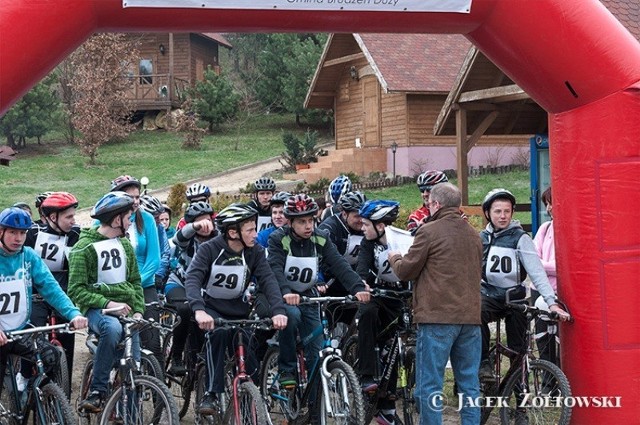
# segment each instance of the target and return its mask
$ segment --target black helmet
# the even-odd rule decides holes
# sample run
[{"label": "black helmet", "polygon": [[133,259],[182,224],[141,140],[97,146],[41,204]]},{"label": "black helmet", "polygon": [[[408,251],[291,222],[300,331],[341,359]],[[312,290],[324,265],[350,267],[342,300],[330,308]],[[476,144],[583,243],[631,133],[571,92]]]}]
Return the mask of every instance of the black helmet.
[{"label": "black helmet", "polygon": [[198,201],[189,205],[185,213],[184,219],[187,223],[191,223],[195,221],[195,219],[203,215],[211,216],[214,212],[213,208],[208,202],[204,201]]},{"label": "black helmet", "polygon": [[234,203],[221,210],[216,217],[216,225],[223,233],[228,228],[235,225],[238,225],[243,222],[251,219],[255,220],[258,215],[258,211],[248,205],[239,203]]},{"label": "black helmet", "polygon": [[316,214],[319,208],[318,205],[313,198],[310,197],[306,194],[298,194],[290,197],[285,205],[284,212],[285,217],[289,218],[302,217],[308,216]]},{"label": "black helmet", "polygon": [[150,195],[142,195],[140,198],[140,206],[146,211],[155,216],[159,215],[165,211],[165,207],[157,198]]},{"label": "black helmet", "polygon": [[425,190],[430,191],[434,185],[439,183],[448,182],[448,178],[442,171],[434,170],[429,170],[419,175],[417,179],[416,183],[420,191],[424,192]]},{"label": "black helmet", "polygon": [[48,191],[46,192],[44,192],[37,195],[35,199],[35,208],[38,209],[39,209],[41,205],[44,200],[45,199],[53,193],[54,192]]},{"label": "black helmet", "polygon": [[276,188],[276,186],[275,182],[272,178],[268,177],[262,177],[255,181],[254,186],[254,192],[265,191],[269,191],[274,192]]},{"label": "black helmet", "polygon": [[483,212],[487,213],[490,209],[494,201],[499,199],[508,200],[512,204],[512,208],[515,208],[516,200],[513,194],[509,191],[503,188],[496,188],[488,192],[484,199],[482,203]]},{"label": "black helmet", "polygon": [[291,194],[287,192],[281,191],[273,195],[273,196],[270,200],[270,206],[277,204],[280,205],[285,205],[288,199],[288,198],[292,196]]},{"label": "black helmet", "polygon": [[134,201],[133,197],[122,191],[113,191],[115,192],[110,192],[103,196],[95,205],[91,211],[90,216],[93,218],[98,220],[102,223],[107,224],[111,222],[113,218],[120,214],[125,213],[130,210],[133,210]]},{"label": "black helmet", "polygon": [[124,191],[128,187],[133,186],[141,190],[141,183],[135,178],[128,175],[122,175],[114,179],[111,183],[111,187],[110,192],[119,191]]},{"label": "black helmet", "polygon": [[343,195],[338,202],[343,211],[348,211],[346,212],[354,211],[358,211],[367,200],[365,195],[358,191],[351,191],[353,192],[348,192]]},{"label": "black helmet", "polygon": [[211,196],[211,192],[209,187],[200,183],[194,183],[187,189],[185,194],[188,200],[191,201],[196,198],[207,198],[207,199]]}]

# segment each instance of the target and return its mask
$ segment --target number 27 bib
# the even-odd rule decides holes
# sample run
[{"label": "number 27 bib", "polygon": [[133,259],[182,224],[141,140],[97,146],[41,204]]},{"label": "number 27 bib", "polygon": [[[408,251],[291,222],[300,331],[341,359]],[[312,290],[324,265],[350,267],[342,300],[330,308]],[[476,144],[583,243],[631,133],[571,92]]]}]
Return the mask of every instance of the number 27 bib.
[{"label": "number 27 bib", "polygon": [[26,324],[30,316],[29,307],[27,304],[27,297],[26,284],[23,277],[22,279],[16,278],[16,279],[0,283],[0,328],[4,331],[10,331],[20,329]]}]

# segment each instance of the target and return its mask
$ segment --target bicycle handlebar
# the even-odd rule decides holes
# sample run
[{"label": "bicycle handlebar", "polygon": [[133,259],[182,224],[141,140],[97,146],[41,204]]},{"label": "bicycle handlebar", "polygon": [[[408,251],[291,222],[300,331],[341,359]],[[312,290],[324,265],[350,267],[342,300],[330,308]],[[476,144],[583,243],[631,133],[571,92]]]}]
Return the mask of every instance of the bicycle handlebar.
[{"label": "bicycle handlebar", "polygon": [[300,304],[305,304],[320,303],[331,302],[350,303],[358,301],[355,296],[351,295],[339,297],[335,296],[322,296],[316,297],[300,296]]},{"label": "bicycle handlebar", "polygon": [[215,318],[214,321],[214,327],[244,327],[256,325],[259,327],[266,327],[271,328],[273,322],[271,318],[257,319],[238,319],[234,320],[221,318]]},{"label": "bicycle handlebar", "polygon": [[9,341],[13,341],[21,338],[22,336],[37,333],[49,333],[53,331],[69,332],[70,333],[74,331],[69,322],[63,324],[51,325],[29,328],[8,332],[5,333]]},{"label": "bicycle handlebar", "polygon": [[[541,316],[547,317],[551,321],[556,321],[556,322],[560,320],[560,316],[558,313],[541,309],[534,306],[530,306],[526,304],[506,303],[507,307],[519,311],[523,313],[531,313],[534,317]],[[572,317],[571,319],[568,321],[572,321]]]},{"label": "bicycle handlebar", "polygon": [[397,299],[405,299],[413,297],[413,291],[409,290],[400,290],[377,288],[371,289],[371,295],[375,297],[379,297]]}]

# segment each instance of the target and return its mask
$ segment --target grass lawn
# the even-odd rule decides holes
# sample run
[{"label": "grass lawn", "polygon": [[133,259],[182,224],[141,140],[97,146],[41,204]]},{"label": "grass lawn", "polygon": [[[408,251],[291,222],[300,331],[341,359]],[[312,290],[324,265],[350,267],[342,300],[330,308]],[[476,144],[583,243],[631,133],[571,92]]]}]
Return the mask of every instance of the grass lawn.
[{"label": "grass lawn", "polygon": [[[219,132],[205,137],[200,151],[181,149],[182,135],[164,131],[138,131],[132,134],[124,141],[103,146],[99,149],[98,164],[94,166],[87,166],[85,157],[81,156],[78,147],[61,141],[59,137],[44,141],[40,147],[33,140],[18,154],[18,158],[8,167],[0,167],[0,178],[2,182],[2,197],[0,201],[0,209],[19,201],[23,201],[32,205],[36,194],[46,191],[69,191],[78,197],[81,208],[93,205],[110,187],[110,180],[124,173],[139,178],[146,175],[150,180],[149,188],[154,189],[214,174],[242,165],[278,156],[284,149],[281,138],[283,131],[292,131],[302,135],[306,129],[295,126],[295,116],[289,115],[272,115],[256,117],[240,130],[223,127]],[[320,143],[326,141],[321,134]]]}]

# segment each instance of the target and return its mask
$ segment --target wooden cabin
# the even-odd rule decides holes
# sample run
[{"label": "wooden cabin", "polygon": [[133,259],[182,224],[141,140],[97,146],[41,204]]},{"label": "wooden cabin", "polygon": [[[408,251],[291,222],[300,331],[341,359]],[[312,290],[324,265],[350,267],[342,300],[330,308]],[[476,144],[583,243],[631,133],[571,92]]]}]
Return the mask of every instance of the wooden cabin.
[{"label": "wooden cabin", "polygon": [[215,33],[127,33],[127,37],[137,41],[140,57],[137,70],[134,76],[134,84],[131,90],[130,97],[134,102],[136,111],[165,111],[180,107],[185,89],[199,81],[203,80],[205,70],[209,67],[220,72],[219,57],[220,47],[231,49],[231,45],[221,34]]},{"label": "wooden cabin", "polygon": [[[337,161],[322,161],[334,164],[333,168],[322,169],[313,163],[310,169],[301,171],[307,181],[314,181],[321,177],[333,178],[339,172],[350,171],[367,174],[372,171],[391,172],[394,167],[398,175],[414,175],[427,169],[456,169],[456,135],[434,135],[434,125],[472,44],[460,35],[424,34],[332,34],[328,40],[305,100],[305,107],[334,110],[336,155],[345,157],[344,164]],[[527,149],[528,137],[514,135],[481,137],[478,144],[469,154],[469,165],[485,165],[489,160],[503,166],[512,162],[513,151]],[[364,158],[377,163],[371,167],[349,168],[353,158]],[[346,149],[354,150],[352,154],[340,153]]]}]

